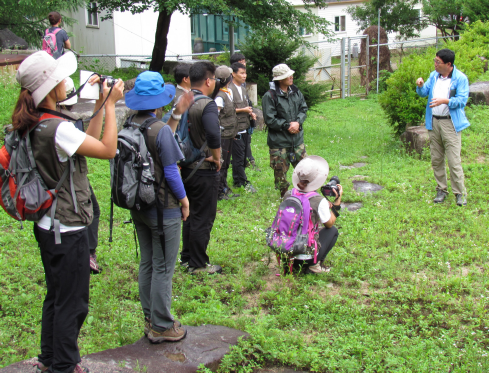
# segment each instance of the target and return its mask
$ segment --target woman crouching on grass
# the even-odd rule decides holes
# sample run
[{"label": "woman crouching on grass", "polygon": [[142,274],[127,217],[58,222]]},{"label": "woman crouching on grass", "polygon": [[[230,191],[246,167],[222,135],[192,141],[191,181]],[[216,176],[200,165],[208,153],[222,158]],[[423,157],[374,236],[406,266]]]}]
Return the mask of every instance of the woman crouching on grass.
[{"label": "woman crouching on grass", "polygon": [[[115,104],[123,95],[123,81],[117,81],[105,104],[105,127],[103,137],[99,140],[103,124],[103,109],[91,120],[86,133],[77,129],[73,123],[56,115],[57,103],[66,99],[65,79],[77,70],[76,56],[70,52],[55,60],[42,50],[26,58],[19,67],[16,78],[22,88],[12,118],[14,130],[26,131],[39,122],[44,121],[30,135],[33,154],[40,175],[49,189],[55,189],[65,170],[74,159],[74,171],[66,179],[59,190],[55,212],[48,211],[34,226],[34,234],[39,246],[45,273],[47,292],[43,305],[41,339],[41,353],[38,357],[37,372],[73,372],[80,373],[90,371],[78,365],[81,361],[77,343],[79,333],[88,311],[90,268],[88,239],[86,227],[93,221],[93,211],[87,174],[87,157],[109,159],[115,156],[117,145],[117,132],[115,112]],[[102,93],[94,106],[99,109],[110,90],[104,81]],[[99,83],[98,75],[89,79],[90,84]]]},{"label": "woman crouching on grass", "polygon": [[[319,225],[319,233],[317,241],[320,247],[318,251],[316,264],[308,255],[300,255],[294,259],[294,266],[302,267],[306,273],[320,273],[329,272],[329,268],[325,267],[323,263],[327,255],[336,243],[338,236],[338,230],[334,225],[337,217],[329,210],[333,208],[333,204],[320,195],[317,195],[309,198],[310,205],[312,212],[311,218],[313,225]],[[292,177],[292,181],[295,188],[301,193],[307,193],[315,191],[325,183],[329,172],[329,167],[327,162],[322,157],[313,155],[307,157],[300,161],[294,170]],[[342,186],[338,183],[339,195],[334,191],[336,198],[334,202],[334,206],[339,207],[341,203],[341,198],[343,191]],[[292,190],[285,193],[284,199],[292,195]]]}]

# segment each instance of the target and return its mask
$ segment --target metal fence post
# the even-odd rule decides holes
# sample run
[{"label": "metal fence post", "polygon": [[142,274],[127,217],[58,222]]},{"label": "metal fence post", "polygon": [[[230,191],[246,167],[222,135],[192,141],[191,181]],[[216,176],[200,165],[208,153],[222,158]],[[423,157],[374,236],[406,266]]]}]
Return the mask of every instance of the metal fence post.
[{"label": "metal fence post", "polygon": [[347,81],[348,85],[347,94],[349,98],[351,95],[351,39],[352,38],[348,37],[348,79]]},{"label": "metal fence post", "polygon": [[345,97],[345,53],[346,41],[346,37],[343,37],[341,41],[341,55],[340,80],[341,94],[341,98],[344,99]]},{"label": "metal fence post", "polygon": [[377,54],[377,95],[379,92],[379,66],[380,60],[379,62],[380,56],[380,22],[381,10],[379,7],[378,12],[378,27]]},{"label": "metal fence post", "polygon": [[369,47],[370,49],[369,42],[369,38],[370,37],[366,36],[366,75],[365,79],[366,85],[366,94],[368,97],[369,89],[369,84],[370,86],[369,79],[369,64],[370,60],[369,55]]}]

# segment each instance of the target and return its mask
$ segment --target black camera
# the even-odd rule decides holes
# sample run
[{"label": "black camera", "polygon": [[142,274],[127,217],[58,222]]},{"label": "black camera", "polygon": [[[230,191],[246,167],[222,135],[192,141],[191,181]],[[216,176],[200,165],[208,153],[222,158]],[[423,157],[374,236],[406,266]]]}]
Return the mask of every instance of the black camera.
[{"label": "black camera", "polygon": [[340,195],[339,189],[337,185],[340,184],[340,180],[337,176],[333,176],[329,182],[325,185],[321,187],[321,192],[325,197],[328,196],[332,196],[336,197],[335,193],[333,191],[334,189],[339,197],[339,193]]},{"label": "black camera", "polygon": [[104,81],[107,81],[107,87],[111,87],[115,85],[116,84],[118,79],[116,79],[111,76],[104,75],[100,75],[100,82],[101,88]]},{"label": "black camera", "polygon": [[297,160],[296,153],[292,151],[288,155],[289,160],[291,163],[295,163]]}]

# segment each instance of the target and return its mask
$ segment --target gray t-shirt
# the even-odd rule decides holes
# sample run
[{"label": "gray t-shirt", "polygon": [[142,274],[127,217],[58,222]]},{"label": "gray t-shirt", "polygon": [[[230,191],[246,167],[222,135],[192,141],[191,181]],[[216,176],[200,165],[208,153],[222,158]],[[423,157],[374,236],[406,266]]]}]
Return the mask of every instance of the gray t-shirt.
[{"label": "gray t-shirt", "polygon": [[[68,40],[69,40],[69,38],[66,31],[63,29],[62,29],[56,34],[57,50],[61,52],[60,55],[63,55],[64,53],[64,42]],[[49,28],[49,30],[50,33],[55,31],[58,27],[53,27]]]}]

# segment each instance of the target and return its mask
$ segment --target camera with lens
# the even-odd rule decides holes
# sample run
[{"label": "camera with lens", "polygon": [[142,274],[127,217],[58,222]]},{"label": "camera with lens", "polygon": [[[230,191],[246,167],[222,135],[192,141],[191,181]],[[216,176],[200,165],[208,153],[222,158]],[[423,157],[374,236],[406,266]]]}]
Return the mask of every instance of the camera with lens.
[{"label": "camera with lens", "polygon": [[112,87],[116,84],[118,79],[116,79],[111,76],[104,75],[100,75],[100,84],[102,88],[102,86],[104,81],[107,81],[107,87]]},{"label": "camera with lens", "polygon": [[332,196],[336,197],[336,196],[334,192],[335,190],[336,192],[339,197],[340,192],[339,191],[338,184],[340,184],[340,180],[337,176],[333,176],[327,184],[321,187],[321,192],[325,197],[328,196]]},{"label": "camera with lens", "polygon": [[296,153],[292,151],[288,155],[289,160],[291,163],[295,163],[297,160]]}]

